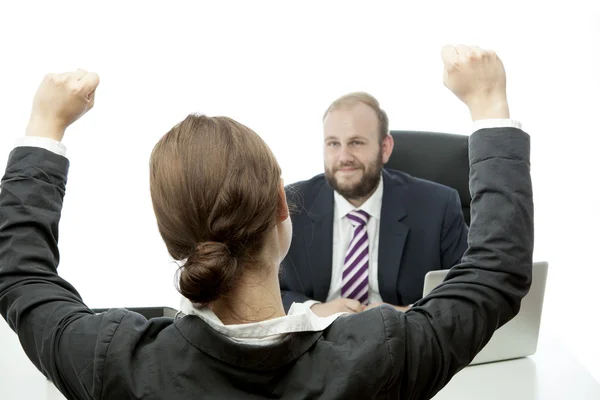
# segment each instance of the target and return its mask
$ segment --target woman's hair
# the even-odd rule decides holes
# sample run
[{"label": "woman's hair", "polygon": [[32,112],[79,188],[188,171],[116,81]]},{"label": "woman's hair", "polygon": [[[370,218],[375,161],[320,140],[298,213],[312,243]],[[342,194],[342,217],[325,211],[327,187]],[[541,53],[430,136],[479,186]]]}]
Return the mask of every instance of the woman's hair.
[{"label": "woman's hair", "polygon": [[255,256],[261,249],[267,232],[276,225],[280,204],[280,168],[274,156],[266,144],[255,132],[230,118],[191,115],[166,133],[153,149],[150,160],[150,190],[159,231],[171,256],[176,260],[184,262],[179,271],[179,292],[195,304],[206,304],[226,295],[234,287],[246,268],[260,268]]}]

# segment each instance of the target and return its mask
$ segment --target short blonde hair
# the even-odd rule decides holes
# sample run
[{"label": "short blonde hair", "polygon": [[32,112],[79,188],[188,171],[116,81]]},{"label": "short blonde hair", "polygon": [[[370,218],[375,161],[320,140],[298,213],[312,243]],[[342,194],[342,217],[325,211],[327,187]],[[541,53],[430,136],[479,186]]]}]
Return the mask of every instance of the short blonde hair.
[{"label": "short blonde hair", "polygon": [[376,114],[378,119],[379,125],[380,143],[389,133],[389,121],[386,113],[380,106],[376,98],[365,92],[353,92],[342,96],[337,99],[328,107],[323,116],[323,121],[330,112],[336,110],[353,106],[360,103],[364,104],[371,108]]}]

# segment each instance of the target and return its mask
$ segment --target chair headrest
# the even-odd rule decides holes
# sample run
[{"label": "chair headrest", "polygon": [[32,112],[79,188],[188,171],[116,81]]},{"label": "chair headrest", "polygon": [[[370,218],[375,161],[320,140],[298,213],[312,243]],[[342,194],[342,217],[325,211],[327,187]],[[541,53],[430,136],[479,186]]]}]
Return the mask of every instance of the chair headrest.
[{"label": "chair headrest", "polygon": [[394,149],[390,158],[385,167],[391,169],[399,170],[416,177],[436,182],[453,188],[458,191],[466,223],[470,223],[469,163],[468,154],[468,136],[455,134],[419,131],[401,131],[397,130],[389,132],[394,139]]}]

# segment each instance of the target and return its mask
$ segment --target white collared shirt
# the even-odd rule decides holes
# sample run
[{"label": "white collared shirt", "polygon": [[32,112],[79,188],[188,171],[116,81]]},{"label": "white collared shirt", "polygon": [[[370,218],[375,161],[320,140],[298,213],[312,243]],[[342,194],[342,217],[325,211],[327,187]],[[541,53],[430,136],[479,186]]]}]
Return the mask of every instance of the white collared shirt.
[{"label": "white collared shirt", "polygon": [[334,314],[328,317],[321,317],[314,314],[308,303],[293,303],[290,308],[288,314],[285,316],[263,321],[252,323],[225,325],[209,307],[196,307],[186,298],[182,297],[180,307],[181,312],[187,315],[194,315],[203,319],[211,328],[235,341],[256,345],[266,345],[271,344],[283,339],[285,335],[294,332],[320,331],[324,330],[332,324],[338,317],[348,313],[340,313]]},{"label": "white collared shirt", "polygon": [[333,246],[332,259],[332,270],[330,287],[327,299],[327,302],[334,300],[341,297],[342,280],[345,255],[353,235],[353,228],[351,223],[345,215],[354,210],[362,210],[368,213],[370,217],[367,223],[368,255],[369,269],[368,277],[369,287],[369,303],[378,302],[383,301],[380,295],[377,276],[378,270],[378,251],[380,219],[384,186],[382,175],[376,189],[370,197],[359,207],[355,207],[342,196],[338,192],[334,192]]}]

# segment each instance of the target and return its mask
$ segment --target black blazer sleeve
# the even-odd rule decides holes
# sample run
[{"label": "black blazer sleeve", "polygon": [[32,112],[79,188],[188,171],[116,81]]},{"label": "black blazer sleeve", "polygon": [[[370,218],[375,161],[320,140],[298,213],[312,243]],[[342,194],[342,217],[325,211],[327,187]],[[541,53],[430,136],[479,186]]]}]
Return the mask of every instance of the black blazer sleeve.
[{"label": "black blazer sleeve", "polygon": [[450,191],[446,205],[446,210],[443,222],[442,231],[442,237],[440,243],[440,249],[441,269],[449,269],[460,262],[463,255],[467,247],[467,241],[468,229],[463,216],[459,195],[456,190]]},{"label": "black blazer sleeve", "polygon": [[415,399],[430,399],[450,380],[454,374],[469,364],[475,356],[487,343],[495,331],[518,313],[522,299],[528,292],[532,277],[532,260],[534,237],[532,187],[530,175],[530,147],[529,136],[519,129],[512,128],[481,129],[471,136],[469,144],[471,206],[472,220],[468,235],[468,248],[460,264],[452,269],[443,283],[404,314],[395,312],[390,307],[381,307],[391,352],[392,368],[389,384],[390,398]]},{"label": "black blazer sleeve", "polygon": [[111,313],[97,315],[85,305],[74,287],[57,275],[57,266],[59,262],[58,241],[58,228],[69,164],[66,158],[40,148],[18,147],[11,152],[0,192],[0,312],[10,326],[18,335],[25,353],[35,366],[68,398],[99,398],[102,385],[103,360],[112,334],[117,327],[122,316]]}]

